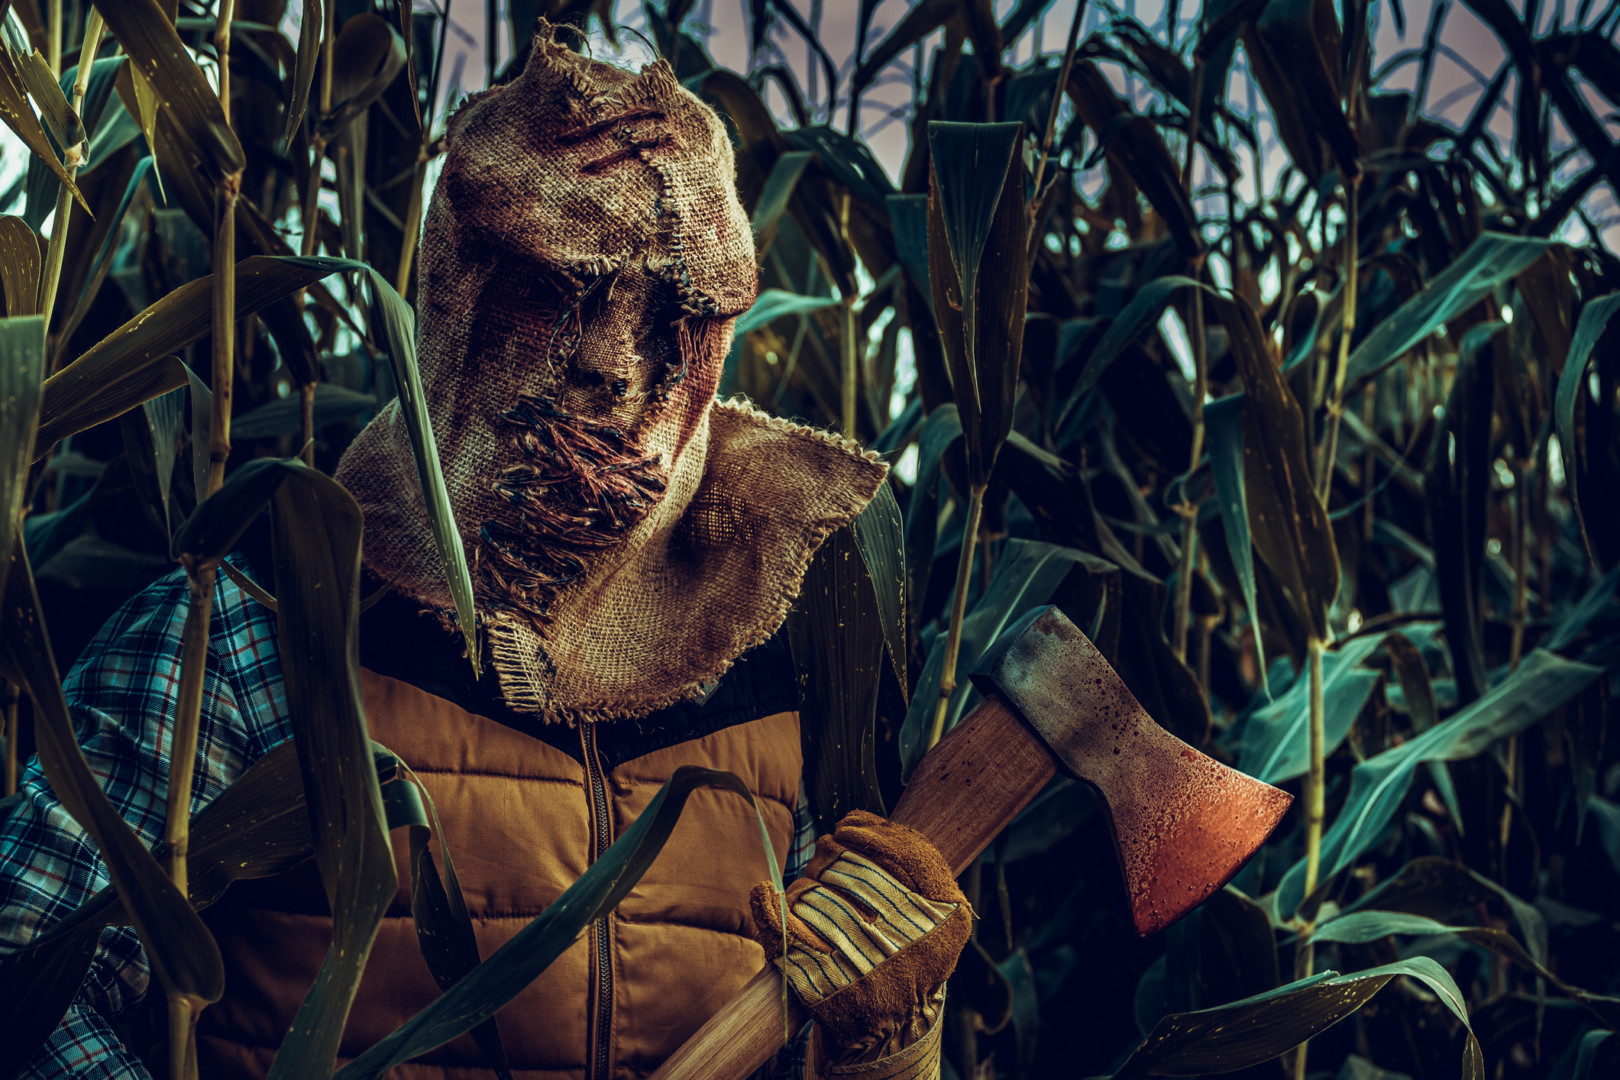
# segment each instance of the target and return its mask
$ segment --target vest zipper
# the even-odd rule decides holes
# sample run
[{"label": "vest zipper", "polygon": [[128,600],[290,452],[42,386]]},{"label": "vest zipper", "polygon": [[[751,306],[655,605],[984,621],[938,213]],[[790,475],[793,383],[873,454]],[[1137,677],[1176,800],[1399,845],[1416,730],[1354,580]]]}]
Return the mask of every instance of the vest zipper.
[{"label": "vest zipper", "polygon": [[[588,1075],[594,1080],[608,1080],[613,991],[610,930],[607,916],[597,921],[594,930],[594,960],[597,973],[595,1013],[591,1048],[591,1065]],[[592,802],[592,815],[594,828],[592,862],[603,855],[612,842],[612,828],[604,773],[597,753],[595,728],[593,723],[581,722],[584,757]]]}]

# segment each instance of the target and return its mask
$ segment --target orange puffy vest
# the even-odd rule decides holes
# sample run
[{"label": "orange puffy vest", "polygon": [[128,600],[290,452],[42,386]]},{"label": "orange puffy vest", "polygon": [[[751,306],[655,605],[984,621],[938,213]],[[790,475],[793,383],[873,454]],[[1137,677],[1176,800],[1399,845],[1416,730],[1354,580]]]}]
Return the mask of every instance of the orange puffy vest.
[{"label": "orange puffy vest", "polygon": [[[567,734],[578,741],[579,758],[548,742],[395,678],[363,670],[363,692],[371,735],[415,770],[435,802],[485,959],[556,899],[643,809],[677,766],[691,764],[735,772],[757,797],[780,866],[791,843],[801,764],[797,715],[789,710],[741,720],[734,713],[717,729],[619,761],[604,760],[596,725]],[[658,860],[626,899],[496,1015],[513,1075],[520,1080],[621,1080],[651,1072],[763,966],[763,953],[750,934],[748,890],[767,875],[753,809],[731,792],[696,790]],[[210,1080],[263,1077],[331,943],[330,915],[313,861],[273,878],[239,883],[204,914],[222,949],[227,976],[225,997],[202,1014],[198,1036],[201,1075]],[[439,991],[420,953],[411,917],[407,844],[402,833],[394,838],[400,887],[377,936],[342,1042],[340,1063],[360,1053],[438,997]],[[465,1035],[389,1074],[398,1080],[468,1080],[493,1076],[474,1040]]]}]

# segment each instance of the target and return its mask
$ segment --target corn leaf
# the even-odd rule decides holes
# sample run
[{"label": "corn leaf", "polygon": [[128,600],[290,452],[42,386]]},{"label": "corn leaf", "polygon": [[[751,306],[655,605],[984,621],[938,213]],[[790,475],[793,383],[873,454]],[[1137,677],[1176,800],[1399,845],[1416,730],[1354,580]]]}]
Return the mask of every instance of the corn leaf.
[{"label": "corn leaf", "polygon": [[38,312],[38,285],[41,262],[41,253],[37,236],[21,218],[9,215],[0,217],[0,291],[5,297],[4,316],[11,317],[32,315]]},{"label": "corn leaf", "polygon": [[1171,275],[1155,279],[1136,291],[1129,304],[1110,322],[1106,331],[1086,359],[1075,388],[1054,426],[1060,430],[1086,394],[1091,391],[1112,362],[1143,334],[1158,326],[1165,309],[1180,289],[1201,287],[1194,279],[1179,275]]},{"label": "corn leaf", "polygon": [[[216,902],[235,881],[276,875],[308,859],[313,849],[294,741],[285,740],[262,755],[233,783],[191,819],[187,865],[190,902],[198,911]],[[104,888],[17,951],[0,958],[0,1023],[12,1038],[7,1062],[0,1064],[0,1078],[32,1060],[35,1050],[58,1024],[87,974],[102,927],[128,925],[129,917],[113,888]],[[421,801],[415,801],[415,817],[388,795],[411,785],[390,782],[384,788],[390,828],[423,825]],[[391,753],[374,746],[379,775],[391,775],[398,762]],[[167,848],[160,844],[154,854],[163,860]]]},{"label": "corn leaf", "polygon": [[1504,929],[1488,926],[1449,925],[1423,915],[1389,910],[1363,909],[1341,915],[1319,925],[1311,936],[1318,943],[1366,944],[1390,936],[1450,935],[1486,949],[1531,971],[1589,1009],[1599,1022],[1611,1028],[1620,1027],[1620,998],[1594,993],[1568,983],[1532,956],[1525,946]]},{"label": "corn leaf", "polygon": [[1028,282],[1024,257],[1027,241],[1023,164],[1017,150],[1022,138],[1023,124],[965,124],[931,120],[928,127],[930,156],[929,275],[934,295],[933,307],[948,359],[954,398],[966,443],[969,483],[986,484],[995,458],[1010,429],[1021,354]]},{"label": "corn leaf", "polygon": [[884,630],[874,580],[851,529],[837,529],[815,553],[787,626],[800,684],[801,743],[804,750],[803,778],[820,831],[827,832],[849,811],[859,809],[885,814],[876,768],[876,714],[884,648]]},{"label": "corn leaf", "polygon": [[1253,547],[1274,574],[1286,598],[1317,637],[1328,640],[1327,613],[1339,586],[1339,562],[1331,524],[1314,488],[1308,463],[1311,447],[1300,407],[1284,380],[1253,311],[1245,301],[1210,291],[1206,301],[1227,333],[1243,385],[1245,488]]},{"label": "corn leaf", "polygon": [[88,312],[111,268],[113,250],[122,231],[122,223],[136,195],[154,170],[153,158],[148,154],[141,157],[132,171],[120,203],[111,220],[101,243],[84,278],[84,283],[71,312],[60,333],[60,340],[70,341],[74,331]]},{"label": "corn leaf", "polygon": [[274,466],[285,474],[271,501],[278,637],[290,718],[313,832],[316,860],[333,917],[333,939],[330,951],[277,1054],[269,1075],[275,1079],[331,1074],[346,1019],[382,917],[398,885],[361,697],[356,639],[359,599],[361,514],[352,497],[336,482],[294,461]]},{"label": "corn leaf", "polygon": [[[169,113],[175,119],[175,129],[208,182],[216,183],[243,168],[245,158],[238,137],[226,120],[216,92],[186,50],[173,23],[158,0],[96,0],[109,29],[128,53],[134,70],[146,80],[154,94],[157,108]],[[142,126],[146,130],[147,117],[142,116]]]},{"label": "corn leaf", "polygon": [[[1031,609],[1047,602],[1072,569],[1079,566],[1097,570],[1113,569],[1108,564],[1077,549],[1022,539],[1008,539],[987,585],[969,610],[962,624],[958,671],[970,672],[1005,627]],[[900,731],[900,756],[906,778],[925,754],[943,670],[946,639],[943,633],[936,638],[912,694],[910,707]],[[952,729],[978,694],[969,679],[962,678],[953,693],[947,710],[944,731]]]},{"label": "corn leaf", "polygon": [[417,360],[414,311],[382,276],[363,264],[347,263],[350,268],[364,268],[370,280],[373,323],[387,350],[420,481],[422,493],[440,561],[444,568],[470,661],[476,674],[480,670],[473,591],[461,535],[456,523],[435,442]]},{"label": "corn leaf", "polygon": [[1582,309],[1563,370],[1559,377],[1555,396],[1554,415],[1566,481],[1587,550],[1595,563],[1601,566],[1600,547],[1608,548],[1608,544],[1596,544],[1580,494],[1580,480],[1588,471],[1588,462],[1594,450],[1587,445],[1584,417],[1587,401],[1587,370],[1595,347],[1603,335],[1616,310],[1620,310],[1620,292],[1614,292],[1590,302]]},{"label": "corn leaf", "polygon": [[1080,120],[1091,130],[1111,161],[1131,178],[1163,220],[1183,254],[1191,258],[1204,250],[1195,211],[1180,178],[1180,171],[1152,122],[1137,112],[1115,94],[1107,79],[1094,61],[1082,59],[1073,65],[1066,90]]},{"label": "corn leaf", "polygon": [[[412,882],[412,915],[422,955],[441,990],[446,992],[482,962],[471,919],[434,801],[416,776],[406,767],[409,784],[389,785],[414,793],[427,815],[409,830],[409,845]],[[492,1016],[470,1032],[500,1080],[513,1080],[499,1030],[497,1018]],[[441,878],[434,861],[429,842],[437,834],[445,870]]]},{"label": "corn leaf", "polygon": [[11,58],[17,78],[32,98],[45,125],[59,147],[73,147],[85,139],[84,123],[71,106],[44,56],[37,48],[27,55],[12,54]]},{"label": "corn leaf", "polygon": [[[205,336],[211,330],[213,274],[187,283],[156,302],[49,378],[45,384],[35,458],[43,457],[60,439],[113,417],[187,383],[184,366],[170,354]],[[278,256],[251,256],[235,267],[236,313],[239,319],[349,264],[333,259]]]},{"label": "corn leaf", "polygon": [[1419,292],[1371,328],[1350,354],[1346,376],[1347,388],[1358,386],[1398,360],[1402,355],[1448,321],[1461,314],[1533,264],[1554,241],[1485,231]]},{"label": "corn leaf", "polygon": [[[320,119],[320,133],[330,141],[376,101],[405,66],[406,50],[403,38],[388,20],[373,12],[363,12],[345,20],[333,46],[333,114]],[[350,215],[344,214],[344,222],[350,221]]]},{"label": "corn leaf", "polygon": [[[1416,957],[1345,975],[1330,970],[1239,1001],[1207,1009],[1165,1016],[1114,1076],[1114,1080],[1145,1075],[1193,1076],[1234,1070],[1262,1064],[1351,1016],[1392,979],[1402,975],[1420,980],[1467,1028],[1468,1018],[1463,995],[1445,969],[1429,957]],[[1479,1043],[1470,1028],[1464,1045],[1461,1080],[1483,1080],[1484,1070]]]},{"label": "corn leaf", "polygon": [[[299,397],[290,395],[269,402],[233,419],[231,429],[233,439],[266,438],[301,432],[302,406]],[[318,431],[332,424],[350,419],[377,408],[378,402],[374,396],[354,391],[332,383],[321,382],[315,385],[313,406],[314,428]]]},{"label": "corn leaf", "polygon": [[753,209],[751,221],[758,255],[762,259],[773,241],[781,216],[786,210],[799,181],[814,155],[808,151],[790,151],[779,156],[766,179],[764,187]]},{"label": "corn leaf", "polygon": [[234,470],[220,489],[200,503],[175,533],[172,547],[176,558],[203,567],[216,565],[232,551],[242,535],[268,504],[289,474],[287,459],[262,458],[253,460]]},{"label": "corn leaf", "polygon": [[7,50],[0,48],[0,118],[29,150],[49,167],[60,183],[66,186],[87,214],[92,213],[82,194],[57,153],[28,100],[25,86]]},{"label": "corn leaf", "polygon": [[[19,533],[24,502],[28,486],[28,472],[44,373],[44,327],[41,315],[0,318],[0,516],[0,542],[9,553]],[[3,596],[10,561],[0,565],[0,596]]]},{"label": "corn leaf", "polygon": [[[1308,679],[1298,678],[1281,697],[1249,716],[1244,723],[1238,769],[1268,783],[1277,784],[1303,776],[1309,770],[1309,698]],[[1379,672],[1361,665],[1382,643],[1383,634],[1370,633],[1348,640],[1338,648],[1326,652],[1323,659],[1324,755],[1332,754],[1346,738],[1382,676]]]},{"label": "corn leaf", "polygon": [[907,694],[906,661],[906,581],[904,521],[891,485],[885,482],[872,501],[852,525],[855,541],[873,590],[883,638],[903,696]]},{"label": "corn leaf", "polygon": [[[1407,793],[1418,765],[1433,761],[1459,761],[1482,753],[1492,742],[1521,732],[1574,697],[1604,673],[1604,668],[1565,659],[1538,648],[1526,656],[1517,670],[1483,696],[1442,723],[1404,743],[1358,764],[1351,774],[1351,786],[1341,810],[1322,839],[1321,860],[1324,888],[1339,873],[1349,868],[1363,852],[1380,841]],[[1302,859],[1287,872],[1279,887],[1277,908],[1282,913],[1294,912],[1303,900],[1304,863]]]},{"label": "corn leaf", "polygon": [[1269,700],[1271,695],[1257,598],[1247,497],[1243,476],[1243,405],[1241,395],[1230,395],[1205,405],[1204,414],[1212,470],[1227,546],[1236,571],[1251,624],[1262,691]]},{"label": "corn leaf", "polygon": [[8,1051],[0,1061],[0,1080],[11,1080],[32,1062],[41,1044],[59,1024],[87,976],[98,945],[100,924],[90,923],[80,932],[60,935],[39,946],[0,958],[0,1005],[0,1035]]},{"label": "corn leaf", "polygon": [[1431,441],[1423,491],[1428,502],[1431,547],[1447,556],[1436,563],[1435,575],[1439,588],[1449,650],[1461,703],[1466,704],[1483,693],[1487,685],[1481,588],[1486,554],[1487,513],[1492,473],[1490,434],[1498,363],[1490,351],[1491,341],[1506,325],[1489,321],[1469,328],[1458,351],[1456,370],[1436,437]]},{"label": "corn leaf", "polygon": [[291,91],[282,138],[283,150],[290,149],[307,109],[312,83],[322,46],[325,8],[325,4],[311,4],[306,6],[300,24],[295,66],[292,74]]},{"label": "corn leaf", "polygon": [[1324,0],[1275,0],[1267,5],[1254,26],[1273,56],[1287,58],[1282,70],[1295,103],[1302,108],[1316,134],[1328,144],[1342,178],[1359,175],[1357,139],[1340,105],[1344,82],[1341,31],[1333,4]]}]

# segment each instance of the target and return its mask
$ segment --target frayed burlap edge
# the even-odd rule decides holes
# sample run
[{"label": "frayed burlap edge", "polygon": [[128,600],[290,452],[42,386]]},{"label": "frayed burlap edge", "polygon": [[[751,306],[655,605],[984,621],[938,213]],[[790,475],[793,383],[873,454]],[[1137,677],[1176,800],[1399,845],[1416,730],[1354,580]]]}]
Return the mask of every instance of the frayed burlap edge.
[{"label": "frayed burlap edge", "polygon": [[716,656],[694,657],[688,673],[673,685],[648,688],[646,692],[586,701],[561,701],[550,695],[532,674],[543,640],[526,620],[504,612],[491,613],[486,624],[488,653],[506,703],[516,711],[538,714],[545,722],[577,724],[637,718],[695,696],[729,670],[741,655],[770,639],[783,624],[802,588],[812,556],[833,531],[853,521],[875,497],[889,470],[881,455],[839,435],[765,413],[741,396],[715,403],[714,412],[732,414],[733,419],[794,440],[803,440],[812,451],[838,450],[851,470],[837,505],[830,507],[827,516],[808,522],[776,560],[778,587],[762,600],[760,613],[733,636],[731,647]]}]

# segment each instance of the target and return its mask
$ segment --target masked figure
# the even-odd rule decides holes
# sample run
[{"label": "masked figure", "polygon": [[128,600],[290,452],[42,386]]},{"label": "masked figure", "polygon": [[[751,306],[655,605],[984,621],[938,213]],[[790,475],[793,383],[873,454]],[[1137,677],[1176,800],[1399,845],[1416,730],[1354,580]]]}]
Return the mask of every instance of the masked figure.
[{"label": "masked figure", "polygon": [[[364,569],[393,590],[361,623],[362,682],[370,734],[413,768],[434,800],[485,958],[567,889],[637,816],[678,765],[729,769],[753,792],[778,859],[807,848],[794,673],[778,632],[820,541],[858,515],[884,480],[884,464],[852,443],[715,398],[735,321],[757,294],[753,239],[735,191],[732,150],[723,124],[657,61],[636,75],[568,51],[542,21],[523,74],[470,100],[451,118],[444,169],[426,219],[419,264],[419,361],[434,436],[474,583],[484,675],[474,678],[432,537],[400,402],[391,402],[351,445],[336,474],[365,511]],[[772,957],[823,1024],[829,1068],[908,1077],[937,1072],[939,998],[971,917],[946,867],[921,837],[877,819],[853,821],[823,841],[783,925],[770,888],[749,897],[766,870],[754,810],[734,794],[701,789],[645,879],[496,1017],[513,1077],[605,1080],[649,1074]],[[205,914],[226,958],[227,995],[203,1014],[198,1038],[203,1077],[262,1077],[328,951],[332,923],[313,863],[235,887]],[[163,727],[175,704],[151,662],[144,696],[130,694],[124,654],[176,652],[186,603],[183,579],[170,577],[114,617],[69,680],[69,697],[81,714],[109,718],[85,749],[116,772],[133,758],[143,780],[114,798],[151,840],[161,828],[139,793],[163,782]],[[222,578],[209,659],[220,691],[205,706],[196,806],[202,806],[287,732],[272,618]],[[144,957],[127,929],[106,937],[90,982],[31,1075],[140,1076],[132,1048],[120,1046],[105,1024],[145,988]],[[342,1058],[360,1053],[439,996],[410,921],[410,868],[399,844],[401,889],[379,933],[343,1038]],[[18,944],[73,906],[72,893],[39,884],[50,841],[0,876],[1,935]],[[489,1076],[480,1041],[465,1035],[390,1074],[408,1080]],[[62,847],[82,843],[34,768],[27,786],[32,812]],[[80,893],[106,879],[92,853],[75,849]],[[102,1073],[73,1059],[83,1045],[102,1047]],[[267,565],[244,550],[238,568]]]}]

